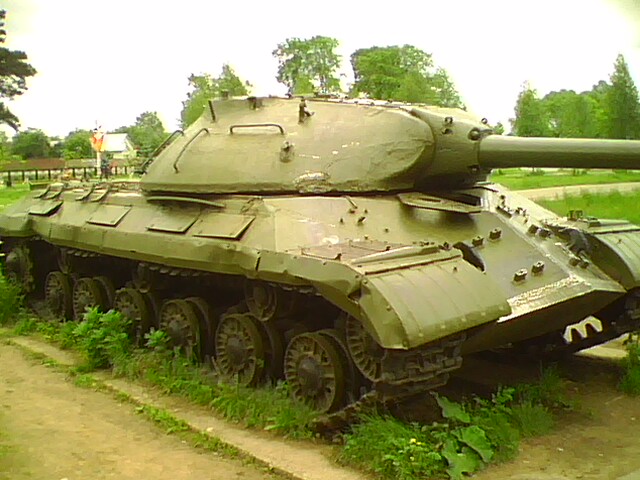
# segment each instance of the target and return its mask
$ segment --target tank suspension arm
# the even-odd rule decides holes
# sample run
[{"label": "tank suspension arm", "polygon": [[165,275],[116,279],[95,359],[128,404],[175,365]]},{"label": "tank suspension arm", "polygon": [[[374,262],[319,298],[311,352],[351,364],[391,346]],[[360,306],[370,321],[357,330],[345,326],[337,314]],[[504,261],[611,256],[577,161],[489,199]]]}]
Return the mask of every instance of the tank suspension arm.
[{"label": "tank suspension arm", "polygon": [[186,150],[191,144],[202,132],[206,132],[208,134],[210,133],[208,128],[202,128],[189,140],[187,142],[183,147],[176,158],[173,164],[173,166],[175,173],[179,173],[179,170],[177,165],[180,159]]},{"label": "tank suspension arm", "polygon": [[640,141],[634,140],[615,140],[563,138],[511,137],[507,136],[491,135],[480,141],[478,153],[478,161],[481,167],[494,168],[526,167],[541,168],[600,168],[623,169],[640,169]]},{"label": "tank suspension arm", "polygon": [[239,128],[265,127],[274,127],[279,129],[281,135],[285,134],[284,128],[280,125],[275,123],[258,123],[256,124],[241,124],[231,125],[229,128],[229,133],[232,134],[234,133],[233,130]]}]

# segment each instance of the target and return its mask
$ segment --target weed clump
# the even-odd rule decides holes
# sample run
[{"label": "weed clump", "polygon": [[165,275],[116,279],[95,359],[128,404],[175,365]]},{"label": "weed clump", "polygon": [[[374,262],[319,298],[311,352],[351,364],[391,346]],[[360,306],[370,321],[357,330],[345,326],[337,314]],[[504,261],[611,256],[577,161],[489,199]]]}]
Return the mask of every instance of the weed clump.
[{"label": "weed clump", "polygon": [[21,310],[22,300],[23,300],[21,291],[18,285],[17,285],[4,276],[1,267],[0,269],[0,326],[5,326],[15,321]]},{"label": "weed clump", "polygon": [[80,373],[102,368],[111,368],[114,374],[131,379],[143,380],[161,389],[164,393],[180,395],[197,404],[213,408],[226,418],[249,427],[276,431],[289,437],[302,438],[313,436],[311,424],[317,414],[309,406],[291,398],[287,385],[283,383],[255,388],[245,387],[219,377],[213,368],[196,364],[193,360],[185,357],[179,350],[170,348],[169,336],[163,330],[153,330],[145,335],[146,349],[136,349],[128,334],[131,322],[116,311],[102,312],[94,309],[87,312],[82,322],[55,323],[40,321],[34,318],[26,318],[18,322],[13,332],[20,334],[38,333],[66,348],[74,348],[84,355],[85,363],[76,370]]},{"label": "weed clump", "polygon": [[[117,362],[129,357],[133,349],[133,345],[127,333],[131,321],[118,312],[112,310],[103,314],[95,308],[86,313],[83,321],[76,325],[67,341],[74,342],[77,348],[84,354],[86,363],[83,367],[90,371],[95,369],[111,367]],[[65,330],[66,335],[70,330]]]},{"label": "weed clump", "polygon": [[624,370],[624,374],[618,387],[625,393],[636,396],[640,395],[640,333],[636,332],[629,335],[628,339],[625,342],[625,346],[627,351],[627,355],[624,359],[622,363]]},{"label": "weed clump", "polygon": [[540,383],[500,389],[489,399],[474,397],[471,401],[460,403],[454,402],[442,396],[436,396],[443,420],[427,425],[415,423],[404,423],[390,416],[382,415],[364,415],[361,419],[344,438],[344,447],[339,459],[343,464],[349,464],[388,479],[440,478],[445,475],[452,479],[460,479],[479,470],[489,463],[509,460],[516,456],[521,438],[548,433],[554,424],[553,410],[567,407],[562,380],[555,370],[544,371]]}]

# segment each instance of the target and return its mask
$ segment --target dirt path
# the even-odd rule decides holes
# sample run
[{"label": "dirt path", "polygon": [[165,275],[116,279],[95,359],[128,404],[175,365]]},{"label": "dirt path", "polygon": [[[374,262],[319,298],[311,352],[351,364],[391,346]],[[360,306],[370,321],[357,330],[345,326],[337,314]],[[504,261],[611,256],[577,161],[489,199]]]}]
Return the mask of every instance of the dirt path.
[{"label": "dirt path", "polygon": [[62,374],[41,365],[33,365],[16,347],[0,344],[0,480],[119,479],[189,480],[198,479],[232,479],[257,480],[269,477],[268,473],[252,466],[245,466],[241,461],[222,458],[211,452],[201,452],[183,443],[179,438],[165,435],[148,421],[135,414],[131,405],[119,403],[107,394],[79,388],[67,381]]},{"label": "dirt path", "polygon": [[[559,364],[564,377],[568,378],[568,394],[575,405],[573,409],[560,416],[558,423],[550,434],[521,442],[519,457],[505,464],[491,466],[475,476],[475,480],[571,480],[575,479],[592,480],[640,480],[640,399],[624,395],[617,389],[618,371],[610,359],[585,360],[579,357]],[[519,369],[513,369],[516,375],[522,374]],[[512,378],[509,383],[517,382],[517,378]]]},{"label": "dirt path", "polygon": [[[174,437],[165,435],[161,430],[136,414],[129,403],[120,404],[109,394],[82,389],[67,381],[62,374],[27,359],[17,347],[0,344],[0,480],[153,479],[243,479],[250,480],[267,478],[270,474],[257,468],[194,449]],[[578,358],[560,364],[563,375],[569,378],[569,390],[577,408],[566,413],[550,435],[522,441],[519,456],[511,462],[492,466],[474,476],[475,480],[614,480],[640,480],[640,399],[624,396],[616,389],[617,371],[611,364],[612,355],[601,355],[597,361]],[[497,384],[512,384],[535,377],[539,367],[533,364],[525,366],[513,364],[487,365],[481,359],[468,360],[461,378],[480,379],[493,389]],[[195,422],[199,410],[182,402],[168,408]],[[32,342],[52,356],[69,354],[36,342]],[[289,443],[288,447],[303,455],[305,446]],[[323,478],[338,478],[332,475]]]}]

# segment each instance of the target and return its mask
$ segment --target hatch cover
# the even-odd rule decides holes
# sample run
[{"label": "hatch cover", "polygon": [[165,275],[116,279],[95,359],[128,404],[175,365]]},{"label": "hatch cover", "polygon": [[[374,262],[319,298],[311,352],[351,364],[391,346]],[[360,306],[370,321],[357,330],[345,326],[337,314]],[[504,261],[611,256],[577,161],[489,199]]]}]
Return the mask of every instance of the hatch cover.
[{"label": "hatch cover", "polygon": [[248,215],[217,213],[212,213],[201,219],[194,225],[193,232],[193,236],[233,239],[238,239],[253,221],[255,217]]},{"label": "hatch cover", "polygon": [[174,233],[185,233],[194,223],[198,217],[198,213],[181,213],[173,212],[169,213],[168,211],[156,217],[146,227],[148,230]]},{"label": "hatch cover", "polygon": [[103,205],[96,211],[95,211],[87,221],[87,223],[98,225],[109,226],[113,227],[118,225],[118,224],[130,210],[132,207],[115,205]]},{"label": "hatch cover", "polygon": [[29,207],[28,213],[33,215],[44,216],[48,216],[54,213],[61,206],[63,202],[60,200],[45,200],[34,204]]}]

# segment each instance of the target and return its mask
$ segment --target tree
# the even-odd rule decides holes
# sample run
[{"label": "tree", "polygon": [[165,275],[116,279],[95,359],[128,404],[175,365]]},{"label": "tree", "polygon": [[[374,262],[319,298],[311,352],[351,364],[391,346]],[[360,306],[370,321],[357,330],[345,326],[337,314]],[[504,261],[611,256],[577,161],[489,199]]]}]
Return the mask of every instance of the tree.
[{"label": "tree", "polygon": [[497,122],[494,127],[493,125],[493,130],[494,134],[499,135],[504,135],[505,129],[504,125],[500,122]]},{"label": "tree", "polygon": [[591,96],[589,91],[579,94],[572,90],[562,90],[551,92],[541,99],[550,122],[551,136],[567,138],[597,138],[606,136],[599,121],[602,112],[597,111],[602,108],[596,99]]},{"label": "tree", "polygon": [[447,72],[443,69],[435,66],[431,55],[411,45],[402,46],[372,47],[355,51],[351,56],[351,63],[354,73],[355,80],[352,89],[352,94],[356,95],[365,94],[371,98],[429,104],[449,107],[464,108],[459,95]]},{"label": "tree", "polygon": [[187,127],[197,120],[202,115],[208,100],[221,96],[222,92],[225,92],[231,96],[247,96],[252,85],[247,81],[243,82],[228,64],[223,64],[221,74],[217,77],[213,77],[209,74],[196,75],[192,74],[188,79],[191,90],[187,95],[187,100],[183,101],[183,108],[181,112],[181,123],[183,128]]},{"label": "tree", "polygon": [[640,105],[637,88],[629,72],[628,66],[622,54],[617,56],[614,66],[614,71],[610,77],[610,87],[606,94],[606,113],[608,128],[608,137],[616,139],[636,139],[640,138]]},{"label": "tree", "polygon": [[62,155],[65,160],[74,159],[86,159],[95,157],[95,154],[92,148],[91,143],[92,131],[78,129],[71,132],[67,135],[62,143]]},{"label": "tree", "polygon": [[511,119],[512,129],[516,135],[526,137],[546,137],[551,136],[550,120],[543,103],[538,97],[536,90],[532,88],[528,83],[525,83],[518,97],[515,109],[515,118]]},{"label": "tree", "polygon": [[23,159],[40,158],[45,158],[49,156],[50,152],[50,146],[49,139],[45,133],[41,130],[31,128],[18,133],[12,138],[12,153],[19,156]]},{"label": "tree", "polygon": [[122,133],[127,133],[131,141],[138,150],[143,158],[147,157],[163,142],[167,135],[164,125],[158,116],[157,112],[144,112],[137,117],[134,125],[127,127],[121,127],[115,132]]},{"label": "tree", "polygon": [[[16,50],[10,50],[5,47],[0,46],[0,99],[10,100],[22,94],[26,91],[26,79],[36,74],[36,70],[27,62],[27,56],[24,52]],[[0,122],[8,125],[17,131],[19,124],[19,120],[10,110],[3,101],[0,100]],[[5,24],[6,10],[0,10],[0,44],[5,43],[6,37]]]},{"label": "tree", "polygon": [[338,39],[322,36],[315,36],[309,39],[290,38],[279,44],[272,53],[279,63],[276,79],[287,86],[290,95],[313,93],[315,89],[324,94],[340,91],[340,81],[336,73],[340,65],[340,56],[334,52],[339,44]]},{"label": "tree", "polygon": [[0,131],[0,163],[7,162],[12,160],[12,155],[11,144],[7,135],[5,132]]}]

